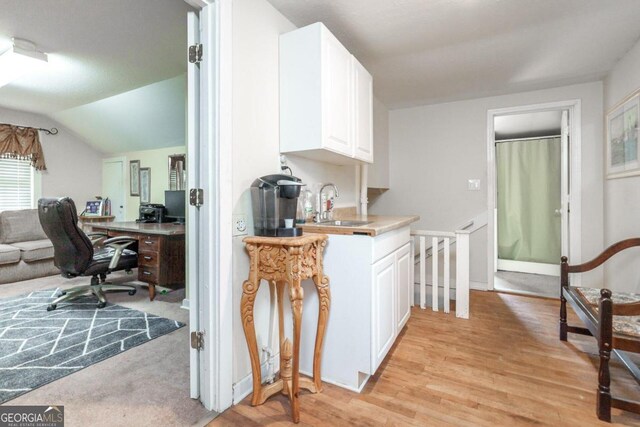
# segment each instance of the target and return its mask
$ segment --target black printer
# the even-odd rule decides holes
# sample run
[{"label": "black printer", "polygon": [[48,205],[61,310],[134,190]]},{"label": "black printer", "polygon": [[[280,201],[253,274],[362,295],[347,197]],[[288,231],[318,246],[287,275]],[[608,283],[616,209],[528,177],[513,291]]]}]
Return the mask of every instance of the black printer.
[{"label": "black printer", "polygon": [[141,204],[139,208],[139,217],[135,222],[150,223],[161,223],[165,222],[165,209],[164,205],[160,204],[153,204]]}]

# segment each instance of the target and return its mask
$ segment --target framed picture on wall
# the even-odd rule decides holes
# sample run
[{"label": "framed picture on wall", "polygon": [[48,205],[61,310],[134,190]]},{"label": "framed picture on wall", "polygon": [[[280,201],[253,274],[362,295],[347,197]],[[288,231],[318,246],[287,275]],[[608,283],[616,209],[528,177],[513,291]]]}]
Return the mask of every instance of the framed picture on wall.
[{"label": "framed picture on wall", "polygon": [[140,195],[140,203],[150,203],[150,168],[140,168],[139,171]]},{"label": "framed picture on wall", "polygon": [[139,179],[140,167],[140,160],[134,160],[129,162],[130,172],[130,196],[140,196],[140,183]]},{"label": "framed picture on wall", "polygon": [[606,159],[606,167],[607,179],[627,177],[629,176],[640,175],[640,160],[638,150],[639,137],[638,128],[640,113],[640,88],[618,104],[607,114],[606,121],[606,142],[607,146]]}]

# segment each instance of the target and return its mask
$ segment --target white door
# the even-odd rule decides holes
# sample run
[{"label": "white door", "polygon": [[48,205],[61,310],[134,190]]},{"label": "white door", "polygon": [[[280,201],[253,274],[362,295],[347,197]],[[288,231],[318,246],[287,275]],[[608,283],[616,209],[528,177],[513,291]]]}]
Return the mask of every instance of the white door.
[{"label": "white door", "polygon": [[396,299],[395,292],[396,271],[395,270],[395,254],[391,254],[373,265],[373,284],[372,331],[373,335],[372,374],[373,374],[382,361],[393,344],[396,333],[395,310]]},{"label": "white door", "polygon": [[355,88],[354,105],[355,117],[354,154],[355,158],[368,162],[373,162],[373,142],[372,119],[372,77],[364,67],[352,56],[355,83]]},{"label": "white door", "polygon": [[232,0],[218,0],[201,8],[199,14],[188,13],[188,42],[191,46],[199,41],[202,45],[202,55],[198,64],[188,63],[188,180],[190,193],[195,189],[201,189],[203,195],[201,202],[189,204],[187,218],[187,260],[190,319],[190,332],[201,333],[203,345],[191,351],[191,396],[200,400],[207,409],[221,412],[231,406],[233,398],[232,369],[233,363],[231,285],[232,246],[231,169],[231,64]]},{"label": "white door", "polygon": [[410,317],[411,311],[411,290],[413,289],[411,271],[410,244],[408,244],[396,251],[396,269],[397,281],[396,285],[397,291],[397,313],[396,317],[397,321],[397,331],[399,332],[404,326]]},{"label": "white door", "polygon": [[352,56],[340,43],[335,37],[325,31],[323,33],[324,39],[323,46],[324,52],[323,57],[324,61],[323,68],[323,96],[327,98],[323,103],[324,107],[323,113],[325,125],[324,146],[329,149],[348,156],[352,155],[352,118],[351,114],[353,93],[352,62]]},{"label": "white door", "polygon": [[[187,172],[188,188],[199,188],[199,161],[200,129],[200,65],[188,63],[187,114]],[[189,205],[187,209],[186,221],[187,289],[187,294],[189,309],[189,326],[191,334],[198,333],[200,329],[200,316],[199,309],[200,305],[198,280],[199,274],[199,227],[200,215],[199,208]],[[201,371],[200,366],[200,351],[195,348],[190,348],[190,396],[195,399],[200,398]],[[200,41],[200,26],[198,14],[190,11],[187,18],[188,22],[188,46],[194,45]]]},{"label": "white door", "polygon": [[102,197],[111,199],[111,207],[112,213],[115,217],[114,221],[126,221],[126,213],[125,208],[126,204],[125,173],[125,159],[121,158],[115,159],[106,159],[103,161],[102,192]]}]

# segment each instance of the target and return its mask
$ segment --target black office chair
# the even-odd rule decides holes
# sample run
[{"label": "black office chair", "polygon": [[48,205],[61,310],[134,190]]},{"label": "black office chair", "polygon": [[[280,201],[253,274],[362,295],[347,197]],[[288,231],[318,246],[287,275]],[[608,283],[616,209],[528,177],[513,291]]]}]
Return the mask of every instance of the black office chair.
[{"label": "black office chair", "polygon": [[[125,248],[138,240],[124,235],[103,240],[107,235],[103,233],[89,233],[91,237],[102,237],[93,241],[78,227],[78,220],[76,208],[72,199],[66,198],[43,198],[38,201],[38,212],[41,225],[48,238],[52,241],[54,249],[54,265],[61,270],[63,277],[70,278],[81,276],[91,276],[90,285],[79,286],[63,292],[48,306],[47,311],[55,310],[58,303],[72,300],[85,295],[92,294],[98,298],[97,308],[103,308],[106,304],[105,292],[127,292],[133,296],[136,292],[135,286],[127,285],[112,285],[106,281],[106,276],[114,271],[124,270],[130,273],[133,268],[137,267],[137,261],[138,257],[136,252]],[[93,245],[101,240],[102,247],[97,247]]]}]

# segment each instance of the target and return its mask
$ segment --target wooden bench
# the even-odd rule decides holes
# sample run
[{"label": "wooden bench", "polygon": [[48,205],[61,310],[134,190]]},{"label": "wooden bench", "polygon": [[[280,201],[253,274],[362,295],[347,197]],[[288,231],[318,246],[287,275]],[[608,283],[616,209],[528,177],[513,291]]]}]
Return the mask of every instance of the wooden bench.
[{"label": "wooden bench", "polygon": [[[615,243],[591,261],[578,265],[569,265],[566,257],[562,257],[561,263],[560,322],[560,340],[567,341],[567,332],[595,336],[598,341],[600,363],[599,368],[596,411],[600,420],[611,421],[611,409],[612,407],[640,414],[640,402],[632,401],[613,397],[611,393],[609,364],[611,353],[618,357],[640,385],[640,370],[625,352],[640,353],[640,319],[631,316],[640,316],[640,294],[619,293],[613,294],[609,289],[600,289],[573,287],[569,286],[569,273],[581,273],[595,269],[620,251],[633,247],[640,246],[640,238],[632,238]],[[568,326],[566,307],[568,301],[587,327]]]}]

